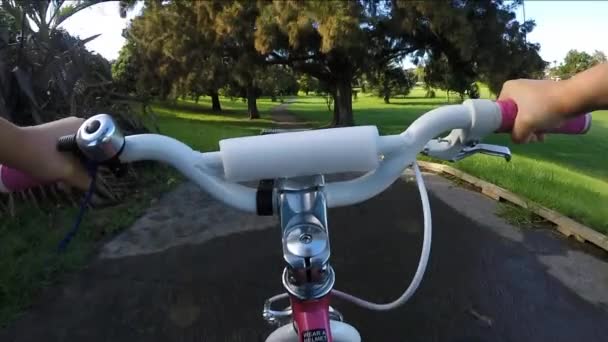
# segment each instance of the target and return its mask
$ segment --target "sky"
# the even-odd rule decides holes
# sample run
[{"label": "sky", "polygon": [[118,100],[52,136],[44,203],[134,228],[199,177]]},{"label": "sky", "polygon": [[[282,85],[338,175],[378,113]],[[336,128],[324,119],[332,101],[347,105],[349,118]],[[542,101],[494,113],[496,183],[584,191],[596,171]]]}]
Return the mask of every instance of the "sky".
[{"label": "sky", "polygon": [[88,49],[99,53],[107,59],[112,60],[117,58],[119,50],[124,45],[125,40],[122,36],[123,29],[127,27],[129,21],[135,16],[140,13],[142,6],[140,5],[130,12],[125,19],[121,18],[119,14],[119,6],[118,1],[110,1],[97,4],[79,12],[60,25],[71,34],[79,37],[83,39],[98,34],[102,35],[85,45]]},{"label": "sky", "polygon": [[[534,19],[537,27],[528,36],[529,41],[541,43],[540,55],[543,59],[549,62],[557,61],[559,63],[570,49],[584,50],[591,53],[595,50],[601,50],[608,54],[608,19],[608,1],[536,1],[526,0],[525,5],[525,19]],[[109,60],[116,59],[119,51],[124,43],[124,39],[121,35],[123,29],[128,25],[128,21],[141,11],[141,5],[124,20],[118,14],[118,2],[103,2],[77,14],[65,22],[62,26],[70,33],[84,38],[100,33],[100,37],[87,44],[87,48],[99,53]],[[517,15],[520,22],[523,18],[523,8],[519,7]]]},{"label": "sky", "polygon": [[[590,53],[597,49],[603,51],[608,55],[608,19],[608,1],[525,1],[525,13],[526,19],[534,19],[537,27],[526,37],[532,42],[537,42],[541,44],[540,54],[543,59],[549,62],[557,61],[559,63],[570,49],[583,50]],[[518,19],[523,19],[523,11],[521,7],[518,11]]]}]

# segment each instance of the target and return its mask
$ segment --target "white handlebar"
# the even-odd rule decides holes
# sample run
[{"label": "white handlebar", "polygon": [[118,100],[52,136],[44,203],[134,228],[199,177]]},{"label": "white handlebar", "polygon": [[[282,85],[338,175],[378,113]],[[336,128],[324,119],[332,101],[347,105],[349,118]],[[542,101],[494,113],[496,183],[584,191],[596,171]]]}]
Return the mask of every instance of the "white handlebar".
[{"label": "white handlebar", "polygon": [[243,211],[256,212],[256,190],[236,183],[227,182],[216,175],[220,160],[217,152],[207,153],[201,153],[193,150],[188,146],[172,138],[166,136],[153,134],[143,134],[141,135],[127,136],[124,149],[119,158],[121,162],[130,162],[146,160],[151,160],[163,162],[172,166],[216,198],[227,204]]},{"label": "white handlebar", "polygon": [[[256,213],[256,190],[235,182],[263,179],[356,171],[368,173],[356,179],[328,184],[324,188],[328,207],[337,207],[360,203],[387,189],[415,159],[429,141],[445,131],[455,130],[452,135],[461,139],[465,136],[482,137],[495,131],[500,126],[500,112],[494,102],[487,100],[468,100],[462,105],[453,105],[437,108],[420,117],[404,132],[398,135],[379,136],[375,127],[367,126],[287,133],[224,140],[220,142],[221,152],[199,153],[175,139],[160,135],[150,134],[128,136],[122,153],[119,158],[123,162],[146,160],[160,161],[171,165],[212,195],[223,202],[238,209]],[[438,143],[434,148],[440,149],[445,147]],[[453,142],[445,146],[454,146]]]}]

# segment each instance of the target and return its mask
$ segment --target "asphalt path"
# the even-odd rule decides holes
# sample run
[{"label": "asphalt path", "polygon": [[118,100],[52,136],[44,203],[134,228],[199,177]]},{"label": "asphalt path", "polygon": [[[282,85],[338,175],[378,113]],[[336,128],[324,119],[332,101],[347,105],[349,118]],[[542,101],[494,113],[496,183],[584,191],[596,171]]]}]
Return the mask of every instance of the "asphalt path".
[{"label": "asphalt path", "polygon": [[[236,213],[214,201],[190,184],[185,184],[162,199],[131,229],[106,246],[88,268],[45,292],[30,310],[11,326],[0,332],[0,341],[110,341],[114,342],[153,341],[263,341],[270,331],[261,317],[262,304],[266,298],[281,291],[280,275],[283,268],[279,227],[272,220]],[[569,241],[549,229],[515,228],[494,215],[496,203],[475,192],[460,188],[436,176],[427,175],[434,222],[432,256],[421,287],[409,303],[393,312],[371,312],[337,300],[333,303],[344,315],[347,321],[359,329],[364,341],[608,341],[608,262],[605,254]],[[412,181],[400,180],[380,196],[359,205],[331,210],[329,216],[333,266],[337,273],[336,288],[379,302],[391,301],[404,290],[416,268],[420,252],[422,220],[418,194]]]}]

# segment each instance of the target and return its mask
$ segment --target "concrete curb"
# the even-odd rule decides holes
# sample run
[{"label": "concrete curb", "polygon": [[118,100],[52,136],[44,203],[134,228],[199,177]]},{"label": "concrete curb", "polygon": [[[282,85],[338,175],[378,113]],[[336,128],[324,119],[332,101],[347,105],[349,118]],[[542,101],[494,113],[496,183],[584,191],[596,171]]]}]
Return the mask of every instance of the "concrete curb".
[{"label": "concrete curb", "polygon": [[556,225],[556,228],[559,232],[568,237],[573,236],[578,242],[589,242],[608,252],[608,237],[555,211],[544,207],[539,204],[517,195],[505,189],[483,180],[477,178],[447,165],[422,161],[418,161],[419,166],[424,169],[430,171],[440,174],[447,174],[460,179],[481,189],[481,193],[497,201],[504,200],[529,210],[548,221]]}]

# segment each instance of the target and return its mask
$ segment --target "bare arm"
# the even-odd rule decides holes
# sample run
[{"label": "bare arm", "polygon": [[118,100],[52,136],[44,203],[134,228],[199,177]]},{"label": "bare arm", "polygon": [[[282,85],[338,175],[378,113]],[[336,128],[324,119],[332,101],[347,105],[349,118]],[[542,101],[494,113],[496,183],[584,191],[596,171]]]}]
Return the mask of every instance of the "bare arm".
[{"label": "bare arm", "polygon": [[33,177],[42,181],[64,181],[85,190],[88,185],[88,175],[77,159],[68,154],[57,152],[56,147],[57,139],[62,136],[76,132],[83,120],[75,117],[70,117],[41,125],[28,127],[18,127],[0,117],[0,163],[22,171]]},{"label": "bare arm", "polygon": [[24,142],[24,133],[22,129],[5,120],[0,117],[0,163],[19,169],[23,164],[24,154],[20,153],[20,149],[16,146],[22,146]]},{"label": "bare arm", "polygon": [[506,81],[498,99],[513,99],[517,104],[519,109],[512,134],[512,139],[516,142],[528,142],[535,136],[534,132],[559,126],[564,121],[574,116],[600,109],[608,109],[608,64],[604,63],[591,68],[574,76],[570,79],[558,82],[547,80],[531,80],[525,79]]},{"label": "bare arm", "polygon": [[562,111],[567,116],[604,109],[608,109],[608,63],[602,63],[578,74],[568,80],[557,83],[562,83],[562,95],[564,102]]}]

